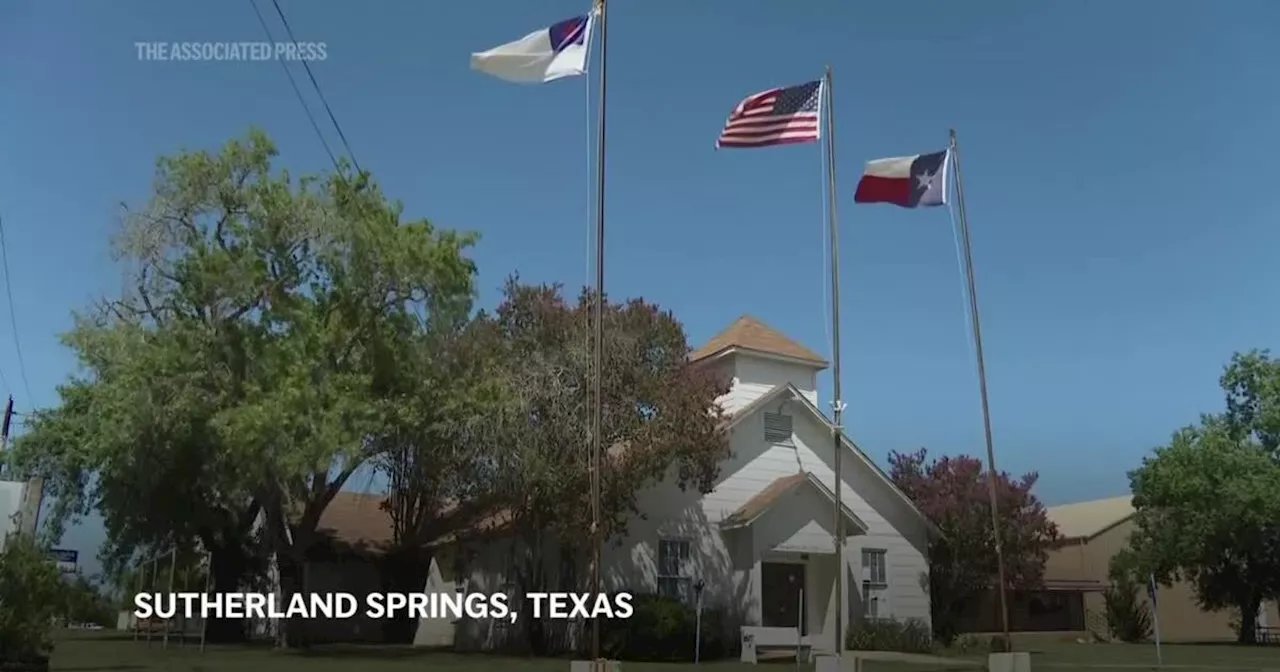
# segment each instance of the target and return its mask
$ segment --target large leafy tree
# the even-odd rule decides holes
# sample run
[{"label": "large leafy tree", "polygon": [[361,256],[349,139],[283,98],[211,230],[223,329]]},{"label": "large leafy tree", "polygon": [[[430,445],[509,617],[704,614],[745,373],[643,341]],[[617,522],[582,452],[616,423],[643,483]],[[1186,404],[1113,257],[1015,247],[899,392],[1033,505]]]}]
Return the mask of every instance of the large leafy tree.
[{"label": "large leafy tree", "polygon": [[[978,459],[968,456],[945,456],[930,460],[925,448],[912,453],[890,453],[891,479],[944,534],[930,541],[928,550],[929,572],[928,581],[934,631],[942,639],[947,642],[956,634],[960,619],[975,601],[998,585],[995,536],[993,532],[987,471]],[[1007,588],[1014,590],[1033,589],[1041,584],[1049,550],[1058,537],[1057,527],[1047,518],[1044,506],[1032,492],[1039,475],[1030,472],[1017,479],[1001,471],[996,479],[998,517]]]},{"label": "large leafy tree", "polygon": [[1234,608],[1240,615],[1239,641],[1252,644],[1256,635],[1256,617],[1262,601],[1280,596],[1280,473],[1280,465],[1269,450],[1252,438],[1238,433],[1233,418],[1224,416],[1205,416],[1199,424],[1176,431],[1168,445],[1158,448],[1130,476],[1136,510],[1134,530],[1127,551],[1117,559],[1116,570],[1144,577],[1149,574],[1166,585],[1180,579],[1193,583],[1200,606],[1212,610]]},{"label": "large leafy tree", "polygon": [[[496,348],[498,397],[489,423],[469,438],[488,447],[478,452],[492,456],[482,481],[501,502],[504,512],[498,521],[508,523],[520,540],[514,561],[521,587],[528,592],[556,582],[563,591],[584,589],[592,526],[589,449],[593,430],[591,356],[594,307],[592,294],[584,292],[577,301],[566,301],[558,286],[523,285],[513,279],[507,283],[504,300],[494,313],[477,318]],[[603,305],[604,332],[601,445],[608,451],[601,477],[603,536],[608,539],[625,533],[627,520],[637,514],[638,493],[667,476],[684,488],[709,490],[729,449],[716,399],[727,391],[727,383],[688,361],[689,346],[682,327],[671,314],[639,299]],[[541,624],[530,622],[531,646],[542,647]]]},{"label": "large leafy tree", "polygon": [[[61,407],[37,414],[15,446],[15,460],[45,476],[55,505],[47,530],[57,536],[68,521],[95,508],[103,516],[108,534],[104,557],[109,572],[119,572],[125,563],[175,545],[200,546],[209,553],[217,591],[236,591],[249,569],[249,532],[262,507],[246,477],[250,463],[241,444],[214,430],[215,417],[240,402],[258,334],[248,318],[261,308],[261,267],[234,238],[252,213],[277,213],[281,190],[288,191],[288,177],[272,176],[269,162],[275,151],[266,138],[257,133],[242,142],[231,142],[220,153],[190,152],[159,159],[152,198],[143,208],[127,212],[112,245],[131,281],[121,296],[107,297],[77,317],[73,329],[62,338],[79,358],[82,372],[60,388]],[[215,621],[209,629],[213,640],[234,639],[242,634],[234,622]]]},{"label": "large leafy tree", "polygon": [[1249,437],[1280,460],[1280,360],[1274,359],[1267,350],[1254,350],[1235,354],[1220,379],[1220,384],[1226,393],[1227,407],[1226,419],[1233,434],[1238,437]]},{"label": "large leafy tree", "polygon": [[160,160],[152,200],[127,218],[114,247],[134,274],[130,291],[81,318],[67,340],[85,365],[85,373],[62,388],[64,405],[38,419],[20,450],[24,463],[55,478],[62,519],[95,508],[104,513],[115,557],[126,558],[139,548],[198,542],[211,553],[217,589],[234,591],[243,577],[249,532],[262,512],[269,549],[275,551],[285,592],[301,589],[300,561],[317,540],[318,517],[352,473],[376,453],[401,343],[439,321],[453,324],[469,312],[474,265],[462,255],[475,237],[434,229],[428,222],[402,222],[400,205],[389,202],[366,175],[329,174],[296,180],[270,166],[276,148],[256,131],[216,153],[186,152]]},{"label": "large leafy tree", "polygon": [[462,255],[474,237],[434,229],[426,222],[401,223],[400,207],[388,202],[375,186],[334,177],[324,187],[317,212],[303,211],[301,230],[273,230],[272,219],[265,222],[260,255],[265,269],[262,309],[254,325],[262,335],[246,380],[244,400],[216,418],[221,435],[243,443],[254,464],[249,481],[256,483],[255,495],[263,506],[285,593],[303,589],[301,568],[306,552],[319,541],[317,526],[325,508],[355,470],[376,456],[389,405],[386,390],[402,372],[397,361],[404,342],[431,330],[433,323],[455,324],[470,311],[474,265]]},{"label": "large leafy tree", "polygon": [[1226,413],[1203,416],[1198,424],[1176,431],[1168,445],[1156,449],[1130,476],[1137,519],[1129,548],[1115,559],[1114,572],[1149,575],[1166,584],[1179,579],[1193,583],[1199,603],[1206,609],[1235,609],[1240,617],[1239,640],[1252,643],[1256,635],[1256,614],[1262,601],[1280,596],[1280,496],[1280,383],[1280,363],[1263,349],[1234,354],[1219,381],[1226,398]]},{"label": "large leafy tree", "polygon": [[[376,465],[389,479],[389,493],[383,505],[392,522],[392,542],[382,557],[383,580],[386,591],[415,592],[423,587],[433,555],[434,541],[467,528],[494,507],[494,498],[484,479],[489,447],[467,439],[486,423],[497,396],[495,352],[491,329],[480,320],[463,324],[448,325],[401,340],[395,362],[397,375],[386,378],[382,391],[387,401],[382,425],[375,437]],[[411,641],[416,623],[406,616],[386,622],[388,641]]]}]

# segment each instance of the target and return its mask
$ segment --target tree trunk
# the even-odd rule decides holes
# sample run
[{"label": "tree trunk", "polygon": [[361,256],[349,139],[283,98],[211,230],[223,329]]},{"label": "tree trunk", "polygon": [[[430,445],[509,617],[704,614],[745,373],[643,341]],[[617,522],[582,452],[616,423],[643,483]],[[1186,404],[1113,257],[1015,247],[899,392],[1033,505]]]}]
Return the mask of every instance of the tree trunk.
[{"label": "tree trunk", "polygon": [[[304,575],[304,562],[299,561],[288,552],[277,552],[276,557],[280,596],[280,608],[285,610],[294,594],[305,594]],[[282,648],[300,647],[305,648],[308,644],[304,630],[305,620],[286,618],[280,624],[280,636],[278,642]]]},{"label": "tree trunk", "polygon": [[[243,550],[235,546],[218,546],[209,548],[210,573],[212,580],[210,586],[213,594],[221,594],[242,592],[249,566],[248,559]],[[247,633],[242,619],[218,618],[210,618],[207,623],[206,636],[208,642],[220,644],[245,642],[247,638]]]},{"label": "tree trunk", "polygon": [[[424,591],[432,555],[417,548],[402,548],[391,549],[382,560],[383,569],[382,574],[384,592],[416,593]],[[410,616],[406,609],[394,617],[383,621],[383,632],[386,642],[392,644],[411,644],[416,634],[418,622]]]},{"label": "tree trunk", "polygon": [[[527,535],[525,571],[522,584],[516,588],[522,595],[532,592],[547,592],[547,583],[544,568],[543,536],[538,530]],[[522,599],[519,605],[528,607],[526,635],[528,651],[536,656],[546,656],[548,651],[545,623],[542,621],[549,617],[545,612],[541,618],[533,618],[531,602]],[[521,617],[527,617],[522,612]]]},{"label": "tree trunk", "polygon": [[1238,634],[1238,644],[1255,644],[1257,632],[1257,618],[1259,609],[1262,601],[1256,596],[1252,596],[1242,601],[1239,607],[1241,613],[1240,624],[1240,630]]}]

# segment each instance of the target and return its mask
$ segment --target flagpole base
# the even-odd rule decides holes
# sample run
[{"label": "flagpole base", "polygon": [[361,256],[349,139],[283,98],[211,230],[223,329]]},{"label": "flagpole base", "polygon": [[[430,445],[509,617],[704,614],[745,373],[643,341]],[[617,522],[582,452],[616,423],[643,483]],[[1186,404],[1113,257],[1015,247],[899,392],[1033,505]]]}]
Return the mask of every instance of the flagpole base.
[{"label": "flagpole base", "polygon": [[1030,652],[1011,652],[1009,653],[995,653],[989,654],[988,661],[988,672],[1030,672],[1031,668]]},{"label": "flagpole base", "polygon": [[850,651],[843,654],[820,654],[815,656],[815,672],[863,672],[863,659],[854,652]]}]

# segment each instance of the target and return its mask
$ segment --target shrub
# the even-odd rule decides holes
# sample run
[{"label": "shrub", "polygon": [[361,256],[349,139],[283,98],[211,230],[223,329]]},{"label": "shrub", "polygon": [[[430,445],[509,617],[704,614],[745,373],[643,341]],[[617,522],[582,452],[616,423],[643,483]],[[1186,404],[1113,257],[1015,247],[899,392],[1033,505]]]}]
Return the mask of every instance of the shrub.
[{"label": "shrub", "polygon": [[1140,600],[1138,584],[1127,574],[1117,574],[1112,576],[1112,582],[1103,595],[1108,628],[1112,636],[1124,642],[1133,643],[1144,641],[1150,638],[1152,631],[1150,610],[1147,605]]},{"label": "shrub", "polygon": [[[697,625],[697,616],[694,608],[677,600],[655,595],[635,595],[632,601],[633,613],[630,619],[605,620],[602,626],[602,649],[604,654],[615,660],[641,661],[686,662],[694,660]],[[701,623],[701,660],[712,660],[725,657],[729,650],[724,612],[703,607]]]},{"label": "shrub", "polygon": [[[87,623],[110,627],[115,625],[118,612],[114,599],[104,594],[101,589],[83,576],[78,574],[70,581],[64,583],[65,587],[64,594],[65,606],[61,615],[70,623]],[[128,610],[132,610],[132,598]]]},{"label": "shrub", "polygon": [[913,618],[902,621],[894,619],[867,619],[852,626],[849,631],[846,640],[846,648],[853,650],[863,650],[892,651],[910,653],[930,653],[934,649],[930,629],[922,620]]},{"label": "shrub", "polygon": [[5,541],[3,552],[0,552],[0,662],[31,662],[44,659],[52,645],[50,636],[55,617],[60,615],[66,603],[64,583],[57,568],[41,547],[28,537],[11,534]]},{"label": "shrub", "polygon": [[985,642],[981,637],[971,634],[965,634],[955,638],[952,647],[957,653],[966,654],[975,653],[984,649],[989,648],[989,642]]}]

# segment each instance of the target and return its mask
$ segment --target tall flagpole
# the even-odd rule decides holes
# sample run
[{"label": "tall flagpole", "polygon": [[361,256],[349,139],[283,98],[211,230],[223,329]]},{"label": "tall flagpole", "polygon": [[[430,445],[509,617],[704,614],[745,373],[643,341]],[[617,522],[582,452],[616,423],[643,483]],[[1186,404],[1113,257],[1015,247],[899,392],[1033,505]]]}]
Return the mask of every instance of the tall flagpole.
[{"label": "tall flagpole", "polygon": [[965,265],[971,323],[975,345],[986,445],[991,521],[997,561],[997,575],[1002,632],[1006,645],[1011,645],[1004,562],[998,510],[997,485],[997,470],[995,460],[986,376],[973,265],[970,236],[965,206],[959,155],[955,129],[951,129],[949,150],[953,164],[956,183],[956,193]]},{"label": "tall flagpole", "polygon": [[835,614],[835,652],[838,657],[844,651],[844,611],[846,607],[846,588],[845,531],[842,504],[842,471],[843,437],[842,416],[844,408],[841,392],[839,248],[836,209],[836,193],[832,80],[832,69],[827,65],[823,85],[825,95],[824,106],[826,141],[827,187],[832,309],[833,407],[834,483],[834,536],[837,564],[836,586],[837,606]]},{"label": "tall flagpole", "polygon": [[[592,592],[599,595],[601,590],[603,547],[603,533],[601,507],[603,398],[602,394],[604,327],[604,236],[605,230],[604,207],[605,185],[606,90],[607,34],[605,0],[597,0],[596,8],[599,25],[600,70],[597,151],[596,220],[595,279],[593,373],[593,405],[591,459],[591,531],[593,544],[591,570]],[[593,618],[591,625],[592,661],[601,661],[601,627],[599,618]]]}]

